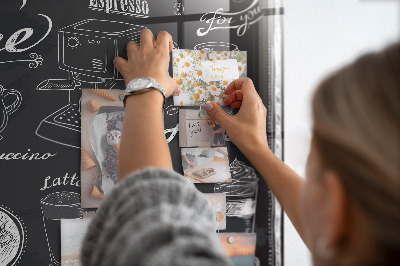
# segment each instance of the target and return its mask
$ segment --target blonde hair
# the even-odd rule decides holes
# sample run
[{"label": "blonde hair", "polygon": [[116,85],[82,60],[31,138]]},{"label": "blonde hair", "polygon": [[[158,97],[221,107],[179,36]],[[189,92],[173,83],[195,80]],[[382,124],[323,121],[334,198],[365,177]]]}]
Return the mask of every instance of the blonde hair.
[{"label": "blonde hair", "polygon": [[396,43],[377,53],[370,53],[365,55],[331,75],[321,82],[313,96],[313,139],[321,160],[322,167],[335,170],[340,177],[349,200],[360,209],[371,228],[371,234],[379,262],[388,265],[399,264],[400,260],[400,43]]}]

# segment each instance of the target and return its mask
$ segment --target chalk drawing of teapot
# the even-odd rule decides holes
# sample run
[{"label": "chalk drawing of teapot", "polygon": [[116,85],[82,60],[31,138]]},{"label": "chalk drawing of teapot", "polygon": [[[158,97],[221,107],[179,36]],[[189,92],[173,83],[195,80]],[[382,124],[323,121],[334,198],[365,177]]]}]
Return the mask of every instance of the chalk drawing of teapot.
[{"label": "chalk drawing of teapot", "polygon": [[[8,121],[9,115],[10,115],[17,110],[20,106],[22,101],[22,97],[19,91],[11,89],[9,90],[4,89],[4,88],[1,84],[0,87],[0,133],[6,128]],[[14,97],[14,102],[10,103],[5,100],[8,97]],[[3,138],[0,134],[0,140]]]}]

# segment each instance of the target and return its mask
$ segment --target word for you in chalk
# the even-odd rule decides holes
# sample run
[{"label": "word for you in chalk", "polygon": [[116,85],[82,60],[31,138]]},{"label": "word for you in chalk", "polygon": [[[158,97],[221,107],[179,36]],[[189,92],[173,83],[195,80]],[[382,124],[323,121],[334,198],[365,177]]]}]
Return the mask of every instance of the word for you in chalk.
[{"label": "word for you in chalk", "polygon": [[205,27],[198,28],[196,32],[198,36],[202,36],[207,35],[210,31],[214,30],[223,29],[236,29],[237,35],[242,36],[246,33],[250,26],[258,21],[262,18],[264,12],[259,5],[259,0],[254,0],[251,5],[241,12],[231,13],[224,12],[223,8],[219,8],[214,12],[208,12],[201,16],[200,21],[201,22],[205,23]]}]

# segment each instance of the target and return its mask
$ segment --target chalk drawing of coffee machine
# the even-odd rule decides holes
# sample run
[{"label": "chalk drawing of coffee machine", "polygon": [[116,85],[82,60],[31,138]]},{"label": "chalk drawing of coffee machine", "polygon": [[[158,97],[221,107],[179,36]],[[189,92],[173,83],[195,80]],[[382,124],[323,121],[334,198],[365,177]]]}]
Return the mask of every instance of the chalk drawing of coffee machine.
[{"label": "chalk drawing of coffee machine", "polygon": [[131,40],[135,41],[139,44],[140,36],[140,31],[146,27],[122,22],[114,21],[91,19],[87,19],[63,28],[58,31],[58,67],[68,73],[66,79],[46,79],[37,86],[37,90],[53,90],[68,91],[68,104],[55,111],[41,121],[35,133],[40,137],[59,144],[76,148],[80,148],[79,142],[80,136],[80,104],[77,104],[80,94],[80,89],[84,88],[101,89],[124,88],[123,78],[113,65],[113,60],[117,55],[126,58],[126,44]]}]

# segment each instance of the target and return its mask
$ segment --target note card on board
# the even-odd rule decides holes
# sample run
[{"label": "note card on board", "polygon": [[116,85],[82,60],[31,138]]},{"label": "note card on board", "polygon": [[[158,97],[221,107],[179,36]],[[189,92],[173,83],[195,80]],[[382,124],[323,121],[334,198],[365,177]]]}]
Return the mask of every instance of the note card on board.
[{"label": "note card on board", "polygon": [[174,105],[190,106],[205,105],[207,101],[212,101],[223,105],[224,91],[230,82],[235,79],[246,77],[247,73],[247,51],[223,51],[201,50],[190,50],[176,49],[172,51],[173,59],[173,73],[176,83],[181,86],[182,91],[179,96],[174,96]]}]

